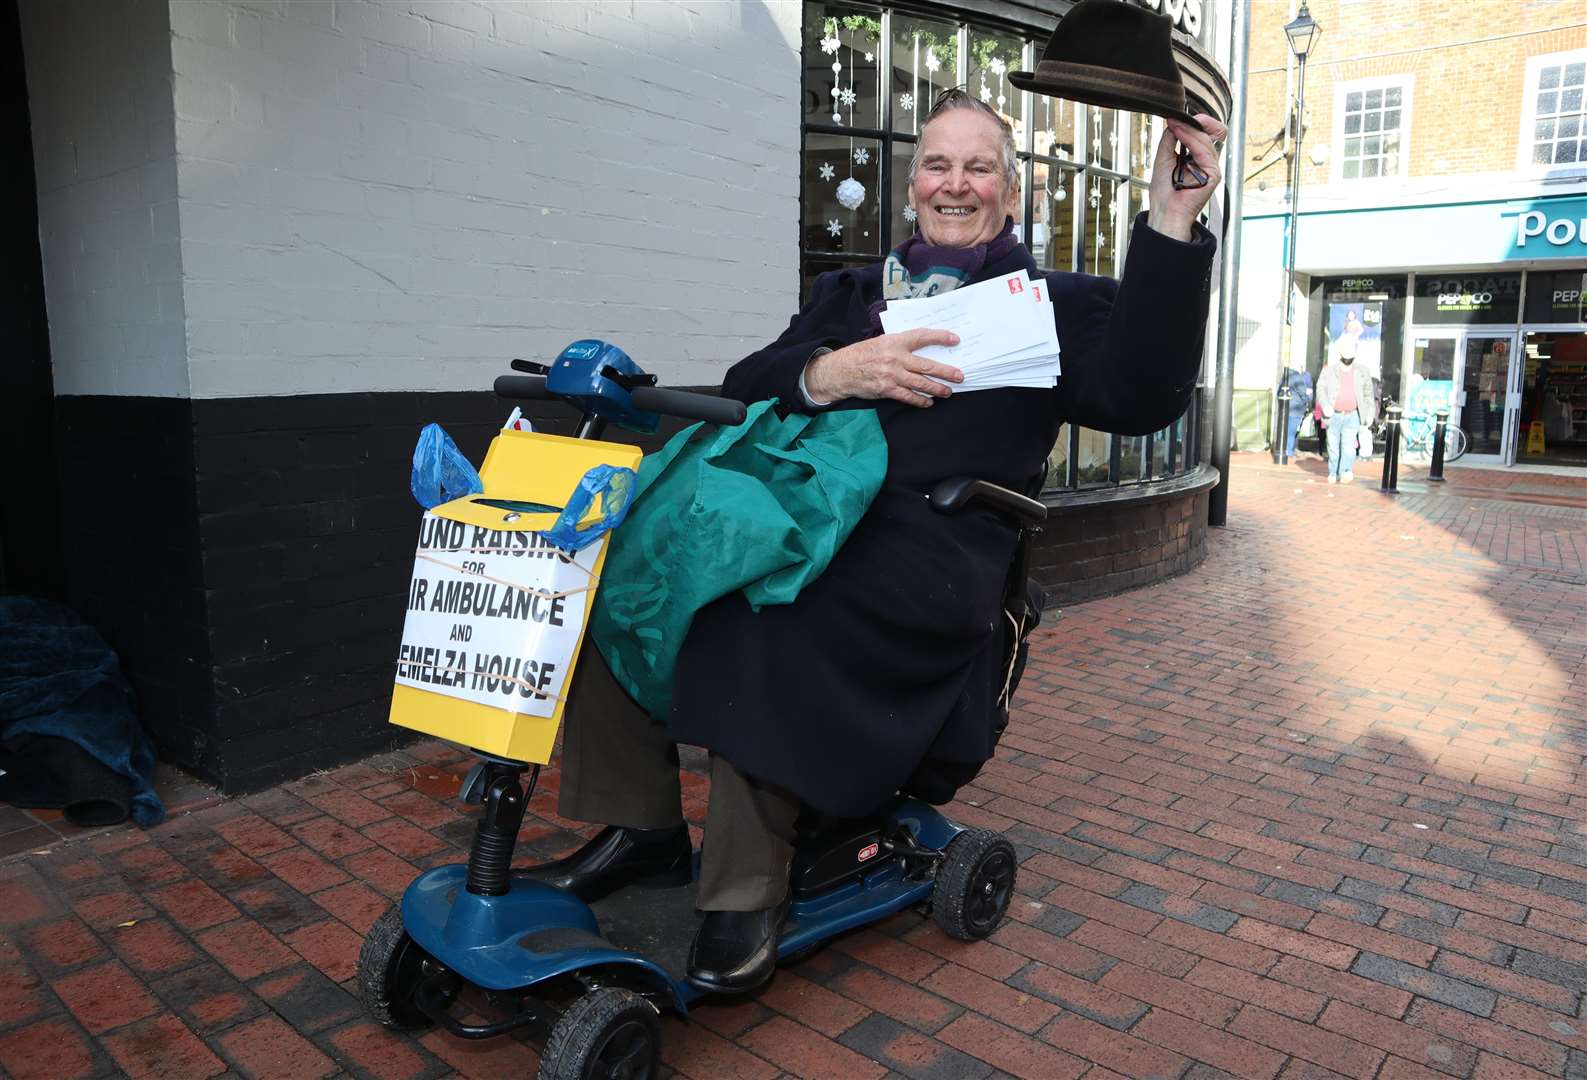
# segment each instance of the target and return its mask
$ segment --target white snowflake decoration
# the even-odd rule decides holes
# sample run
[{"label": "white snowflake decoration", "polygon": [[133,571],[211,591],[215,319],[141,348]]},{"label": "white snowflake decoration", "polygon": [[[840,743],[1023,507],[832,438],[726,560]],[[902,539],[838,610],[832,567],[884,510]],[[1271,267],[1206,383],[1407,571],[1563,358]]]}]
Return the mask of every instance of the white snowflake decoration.
[{"label": "white snowflake decoration", "polygon": [[855,102],[857,98],[857,94],[853,89],[844,87],[835,90],[834,95],[844,106],[852,106]]},{"label": "white snowflake decoration", "polygon": [[835,175],[835,170],[832,164],[828,163],[823,163],[819,170],[819,176],[824,181],[831,181]]},{"label": "white snowflake decoration", "polygon": [[912,94],[906,93],[900,95],[899,104],[900,111],[909,112],[914,110],[914,99]]},{"label": "white snowflake decoration", "polygon": [[842,231],[842,224],[834,218],[827,223],[827,230],[831,236],[836,237],[840,236]]},{"label": "white snowflake decoration", "polygon": [[835,54],[841,45],[840,39],[834,37],[824,37],[821,42],[821,48],[824,53],[831,54]]},{"label": "white snowflake decoration", "polygon": [[865,186],[855,178],[849,177],[838,184],[836,191],[836,197],[840,204],[851,211],[856,209],[864,202],[866,194]]},{"label": "white snowflake decoration", "polygon": [[903,209],[902,214],[905,220],[912,224],[916,221],[918,216],[917,212],[913,206],[906,205]]},{"label": "white snowflake decoration", "polygon": [[865,54],[865,60],[868,62],[874,62],[874,53],[868,51]]},{"label": "white snowflake decoration", "polygon": [[991,93],[990,88],[983,83],[980,89],[979,95],[982,102],[985,103],[990,102],[991,98]]},{"label": "white snowflake decoration", "polygon": [[868,163],[870,157],[870,153],[868,149],[862,147],[855,150],[853,155],[855,163],[860,165],[864,165]]},{"label": "white snowflake decoration", "polygon": [[1004,60],[999,57],[993,57],[990,62],[990,67],[994,74],[1001,76],[1005,73],[1007,69]]},{"label": "white snowflake decoration", "polygon": [[934,51],[928,51],[926,59],[926,65],[928,72],[936,72],[940,67],[940,62]]}]

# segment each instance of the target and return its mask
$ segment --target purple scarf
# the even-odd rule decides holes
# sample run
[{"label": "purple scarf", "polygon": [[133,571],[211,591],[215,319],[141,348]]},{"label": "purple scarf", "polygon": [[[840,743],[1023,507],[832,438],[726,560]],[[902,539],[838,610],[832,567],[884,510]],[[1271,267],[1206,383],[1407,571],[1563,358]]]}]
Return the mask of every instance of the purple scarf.
[{"label": "purple scarf", "polygon": [[918,231],[889,254],[883,266],[883,299],[870,306],[871,337],[882,334],[880,315],[889,300],[933,296],[953,289],[968,282],[988,264],[1001,260],[1019,245],[1012,217],[1006,219],[1002,232],[989,242],[969,248],[953,248],[930,245]]}]

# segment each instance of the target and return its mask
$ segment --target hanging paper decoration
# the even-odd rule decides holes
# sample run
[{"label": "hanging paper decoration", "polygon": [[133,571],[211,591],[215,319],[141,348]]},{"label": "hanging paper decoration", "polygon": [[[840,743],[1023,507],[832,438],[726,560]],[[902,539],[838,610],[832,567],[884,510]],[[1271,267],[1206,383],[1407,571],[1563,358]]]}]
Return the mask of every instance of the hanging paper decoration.
[{"label": "hanging paper decoration", "polygon": [[836,90],[834,95],[844,106],[853,107],[858,96],[852,88],[847,87]]},{"label": "hanging paper decoration", "polygon": [[909,112],[914,109],[914,98],[912,94],[906,93],[900,95],[899,104],[900,111]]},{"label": "hanging paper decoration", "polygon": [[866,190],[863,184],[852,176],[837,184],[836,197],[840,204],[851,211],[857,209],[865,200]]},{"label": "hanging paper decoration", "polygon": [[823,163],[818,171],[821,180],[826,181],[830,181],[834,179],[835,173],[834,167],[829,163]]},{"label": "hanging paper decoration", "polygon": [[853,157],[855,163],[863,166],[868,163],[870,155],[868,148],[861,147],[854,150]]},{"label": "hanging paper decoration", "polygon": [[823,38],[820,44],[823,52],[830,55],[836,53],[841,44],[840,40],[834,36],[829,36]]},{"label": "hanging paper decoration", "polygon": [[875,58],[873,53],[869,51],[865,53],[865,59],[868,63],[873,62]]},{"label": "hanging paper decoration", "polygon": [[928,72],[935,73],[940,67],[940,62],[935,53],[935,49],[928,49],[926,60],[926,67]]},{"label": "hanging paper decoration", "polygon": [[827,230],[831,236],[836,237],[840,236],[843,228],[842,224],[834,218],[827,223]]}]

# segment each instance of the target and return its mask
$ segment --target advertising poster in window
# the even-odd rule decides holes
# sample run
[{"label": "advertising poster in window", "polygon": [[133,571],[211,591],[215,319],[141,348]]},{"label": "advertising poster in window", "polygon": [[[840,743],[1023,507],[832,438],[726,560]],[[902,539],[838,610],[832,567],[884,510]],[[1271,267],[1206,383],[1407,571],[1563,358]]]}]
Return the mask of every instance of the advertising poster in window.
[{"label": "advertising poster in window", "polygon": [[1330,302],[1328,306],[1329,326],[1329,360],[1352,358],[1358,370],[1364,370],[1375,380],[1382,379],[1382,350],[1383,300]]}]

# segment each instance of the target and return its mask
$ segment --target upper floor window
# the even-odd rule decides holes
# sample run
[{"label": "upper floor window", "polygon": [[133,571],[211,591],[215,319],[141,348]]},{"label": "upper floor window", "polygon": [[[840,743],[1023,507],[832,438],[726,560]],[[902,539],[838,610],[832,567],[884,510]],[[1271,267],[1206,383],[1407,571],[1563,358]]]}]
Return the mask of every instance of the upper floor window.
[{"label": "upper floor window", "polygon": [[1531,165],[1543,167],[1587,163],[1587,71],[1587,49],[1532,58],[1528,64],[1528,126],[1523,131],[1523,146],[1530,149],[1528,159]]},{"label": "upper floor window", "polygon": [[1402,176],[1405,172],[1411,89],[1411,80],[1404,75],[1390,78],[1341,84],[1336,93],[1336,144],[1339,148],[1337,177],[1344,180]]}]

